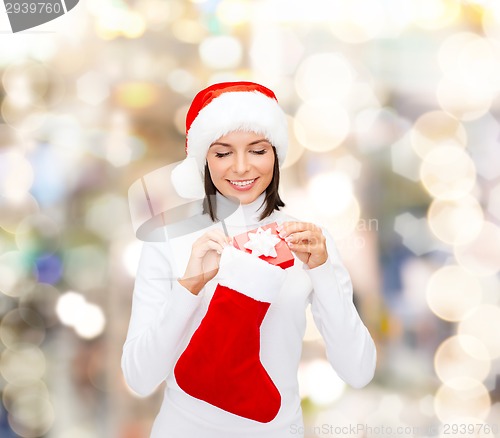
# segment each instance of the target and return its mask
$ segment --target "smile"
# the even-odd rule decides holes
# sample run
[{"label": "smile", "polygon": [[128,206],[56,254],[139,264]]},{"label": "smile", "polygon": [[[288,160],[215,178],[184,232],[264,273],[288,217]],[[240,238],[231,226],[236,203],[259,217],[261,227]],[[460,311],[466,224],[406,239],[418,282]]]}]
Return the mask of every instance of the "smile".
[{"label": "smile", "polygon": [[232,188],[233,189],[240,192],[249,191],[251,191],[256,184],[257,184],[258,176],[257,178],[246,180],[227,180],[230,184]]},{"label": "smile", "polygon": [[239,187],[243,187],[251,184],[257,179],[250,179],[252,180],[238,181],[234,181],[228,180],[231,184]]}]

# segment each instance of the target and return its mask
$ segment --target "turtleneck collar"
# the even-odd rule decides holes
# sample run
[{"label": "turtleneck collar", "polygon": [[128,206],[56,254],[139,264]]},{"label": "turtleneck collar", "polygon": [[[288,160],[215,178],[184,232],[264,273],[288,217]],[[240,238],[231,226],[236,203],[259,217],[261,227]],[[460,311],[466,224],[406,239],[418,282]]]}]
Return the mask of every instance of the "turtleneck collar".
[{"label": "turtleneck collar", "polygon": [[267,217],[263,221],[259,221],[260,214],[261,214],[265,207],[264,203],[265,195],[265,191],[255,200],[248,204],[241,204],[223,196],[223,195],[216,191],[216,214],[219,219],[225,218],[224,221],[228,226],[256,226],[265,222],[272,221],[271,217]]}]

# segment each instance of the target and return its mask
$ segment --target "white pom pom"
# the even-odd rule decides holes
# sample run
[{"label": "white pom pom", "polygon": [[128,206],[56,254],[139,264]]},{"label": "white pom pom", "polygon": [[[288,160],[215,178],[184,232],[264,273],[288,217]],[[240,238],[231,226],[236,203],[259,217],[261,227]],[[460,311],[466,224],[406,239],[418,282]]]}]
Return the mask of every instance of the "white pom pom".
[{"label": "white pom pom", "polygon": [[177,194],[181,197],[187,199],[203,199],[205,196],[204,186],[201,174],[195,159],[190,157],[188,157],[172,170],[171,175],[171,180]]}]

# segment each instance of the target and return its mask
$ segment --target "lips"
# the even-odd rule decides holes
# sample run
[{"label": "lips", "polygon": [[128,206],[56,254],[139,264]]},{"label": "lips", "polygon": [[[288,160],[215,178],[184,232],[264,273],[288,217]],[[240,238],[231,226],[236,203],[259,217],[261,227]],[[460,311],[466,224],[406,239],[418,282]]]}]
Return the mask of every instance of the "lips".
[{"label": "lips", "polygon": [[242,191],[250,190],[255,184],[258,179],[259,178],[253,178],[255,179],[239,180],[227,180],[231,187],[235,189],[235,190]]},{"label": "lips", "polygon": [[242,180],[229,180],[229,182],[233,185],[240,187],[243,187],[251,184],[257,179],[255,178],[256,179]]}]

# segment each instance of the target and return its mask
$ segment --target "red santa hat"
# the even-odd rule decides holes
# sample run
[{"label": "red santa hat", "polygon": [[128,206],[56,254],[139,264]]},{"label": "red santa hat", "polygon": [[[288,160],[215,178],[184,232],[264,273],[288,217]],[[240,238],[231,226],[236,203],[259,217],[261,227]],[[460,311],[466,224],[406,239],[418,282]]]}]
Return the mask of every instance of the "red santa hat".
[{"label": "red santa hat", "polygon": [[185,198],[193,198],[200,199],[205,196],[203,179],[207,152],[213,142],[230,132],[239,130],[258,133],[264,135],[276,149],[279,164],[282,165],[285,159],[288,146],[288,132],[286,116],[284,112],[278,104],[275,94],[269,89],[259,84],[251,82],[226,82],[212,85],[199,92],[195,97],[188,111],[186,118],[186,159],[177,166],[172,173],[172,181],[179,195]]}]

